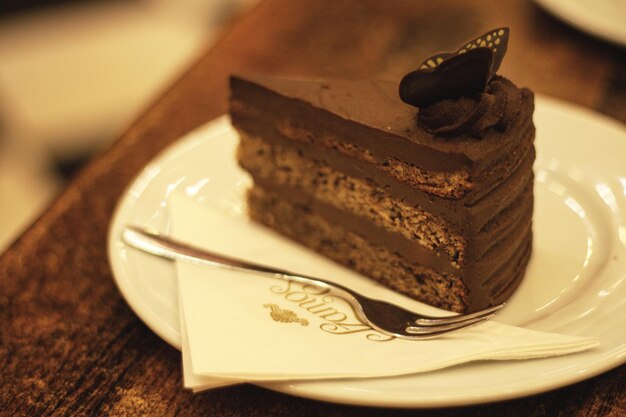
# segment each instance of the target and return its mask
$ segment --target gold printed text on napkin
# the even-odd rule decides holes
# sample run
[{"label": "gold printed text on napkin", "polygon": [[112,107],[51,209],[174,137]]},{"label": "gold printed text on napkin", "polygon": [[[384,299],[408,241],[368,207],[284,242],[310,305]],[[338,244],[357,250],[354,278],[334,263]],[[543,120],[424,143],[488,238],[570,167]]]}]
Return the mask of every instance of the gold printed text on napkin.
[{"label": "gold printed text on napkin", "polygon": [[[346,301],[333,295],[328,295],[330,289],[323,289],[310,285],[303,285],[289,281],[270,287],[270,291],[275,294],[283,296],[284,299],[296,305],[301,309],[313,314],[323,321],[320,325],[320,329],[331,334],[342,335],[352,334],[362,332],[368,340],[377,342],[394,340],[394,337],[385,335],[377,331],[357,318],[353,310]],[[341,299],[341,303],[334,302]]]}]

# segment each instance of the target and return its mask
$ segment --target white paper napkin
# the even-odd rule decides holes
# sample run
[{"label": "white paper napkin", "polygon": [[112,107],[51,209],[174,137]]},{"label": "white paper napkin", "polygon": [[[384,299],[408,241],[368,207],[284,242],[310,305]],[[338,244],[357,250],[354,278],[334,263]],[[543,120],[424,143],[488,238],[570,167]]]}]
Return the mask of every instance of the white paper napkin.
[{"label": "white paper napkin", "polygon": [[[195,391],[249,381],[270,381],[337,378],[370,378],[430,371],[475,360],[504,360],[537,358],[578,352],[597,346],[597,340],[542,332],[505,325],[492,321],[436,339],[420,341],[392,339],[359,322],[346,301],[323,293],[320,289],[253,274],[177,262],[185,386]],[[172,235],[176,238],[226,255],[340,282],[364,294],[396,303],[430,315],[437,310],[395,293],[294,243],[263,227],[250,222],[243,214],[207,208],[181,193],[172,193],[168,202],[172,217]]]}]

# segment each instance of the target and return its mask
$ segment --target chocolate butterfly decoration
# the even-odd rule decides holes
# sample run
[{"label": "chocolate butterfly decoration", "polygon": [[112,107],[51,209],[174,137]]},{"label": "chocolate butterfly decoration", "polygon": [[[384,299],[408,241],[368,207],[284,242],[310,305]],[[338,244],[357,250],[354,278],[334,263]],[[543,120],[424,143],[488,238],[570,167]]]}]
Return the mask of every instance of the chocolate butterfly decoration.
[{"label": "chocolate butterfly decoration", "polygon": [[416,107],[423,107],[445,99],[454,99],[464,96],[471,96],[479,92],[483,91],[490,78],[496,73],[506,53],[509,34],[509,28],[504,27],[491,30],[476,38],[466,43],[455,52],[449,52],[439,53],[428,58],[414,71],[408,74],[401,80],[399,91],[401,100]]}]

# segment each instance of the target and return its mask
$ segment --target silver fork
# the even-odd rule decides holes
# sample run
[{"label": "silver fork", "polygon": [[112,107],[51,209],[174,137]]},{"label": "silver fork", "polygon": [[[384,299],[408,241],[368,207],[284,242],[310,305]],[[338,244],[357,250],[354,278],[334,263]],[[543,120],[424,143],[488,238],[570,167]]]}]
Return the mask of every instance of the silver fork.
[{"label": "silver fork", "polygon": [[469,314],[440,317],[429,316],[413,312],[387,302],[366,297],[342,285],[322,279],[294,273],[279,269],[247,262],[197,248],[160,234],[156,234],[134,226],[126,226],[122,232],[122,239],[126,244],[153,255],[195,264],[226,268],[232,270],[252,272],[278,279],[306,284],[329,290],[328,294],[337,295],[348,302],[362,321],[383,334],[409,340],[421,340],[433,338],[479,324],[492,318],[505,304],[494,306]]}]

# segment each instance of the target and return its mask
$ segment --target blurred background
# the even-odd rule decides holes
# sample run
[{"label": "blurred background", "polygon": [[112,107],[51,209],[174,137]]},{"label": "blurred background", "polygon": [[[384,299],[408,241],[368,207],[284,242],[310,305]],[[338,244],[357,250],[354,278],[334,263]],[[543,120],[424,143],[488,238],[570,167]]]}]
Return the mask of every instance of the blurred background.
[{"label": "blurred background", "polygon": [[257,0],[88,0],[0,0],[0,253],[29,225],[79,167],[95,153],[106,147],[172,82],[213,42],[223,25],[254,4]]},{"label": "blurred background", "polygon": [[[0,253],[24,230],[85,162],[120,136],[124,129],[217,39],[223,26],[256,4],[256,0],[0,0]],[[624,53],[626,44],[626,0],[533,0],[542,8],[577,28],[609,41],[607,48]],[[619,91],[626,91],[626,81],[620,75],[612,83]],[[620,102],[608,104],[607,109],[621,115]],[[564,74],[546,71],[545,83]],[[578,68],[574,73],[583,75],[587,68]],[[558,43],[550,46],[559,52]],[[535,68],[544,68],[541,63],[535,63]],[[517,78],[523,82],[523,72]],[[549,47],[538,42],[538,47]],[[590,48],[588,42],[581,47]]]}]

